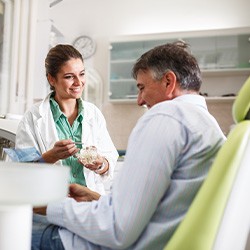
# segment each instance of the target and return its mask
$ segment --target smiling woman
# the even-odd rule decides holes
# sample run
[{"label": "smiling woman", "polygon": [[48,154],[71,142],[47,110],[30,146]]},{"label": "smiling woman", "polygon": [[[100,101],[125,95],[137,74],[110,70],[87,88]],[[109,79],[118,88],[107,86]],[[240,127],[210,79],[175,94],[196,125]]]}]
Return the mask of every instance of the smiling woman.
[{"label": "smiling woman", "polygon": [[[36,104],[26,112],[18,127],[16,138],[16,148],[35,147],[41,155],[41,161],[54,164],[55,163],[69,166],[70,170],[70,178],[69,182],[87,186],[93,190],[103,194],[109,192],[118,155],[106,127],[106,122],[100,110],[93,104],[82,100],[82,93],[85,87],[85,70],[83,58],[79,51],[70,45],[64,44],[58,44],[49,51],[45,60],[46,76],[52,91],[42,102]],[[74,144],[75,141],[81,142],[87,146],[93,146],[98,149],[98,161],[89,164],[85,164],[81,162],[74,156],[83,146]],[[104,165],[101,172],[97,171]]]}]

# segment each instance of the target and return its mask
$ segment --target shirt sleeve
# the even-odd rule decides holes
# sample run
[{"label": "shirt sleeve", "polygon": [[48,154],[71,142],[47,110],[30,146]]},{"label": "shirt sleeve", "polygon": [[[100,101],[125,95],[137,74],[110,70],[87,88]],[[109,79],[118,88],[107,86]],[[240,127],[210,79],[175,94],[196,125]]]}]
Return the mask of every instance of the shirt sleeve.
[{"label": "shirt sleeve", "polygon": [[181,129],[180,124],[176,121],[160,115],[158,116],[141,119],[131,134],[123,167],[114,181],[114,186],[110,195],[102,196],[98,201],[78,203],[71,199],[67,199],[62,202],[49,204],[47,211],[48,220],[53,223],[63,227],[92,243],[112,248],[125,248],[131,246],[138,238],[147,226],[166,192],[170,184],[172,173],[176,164],[176,155],[180,154],[184,141],[175,139],[180,137]]}]

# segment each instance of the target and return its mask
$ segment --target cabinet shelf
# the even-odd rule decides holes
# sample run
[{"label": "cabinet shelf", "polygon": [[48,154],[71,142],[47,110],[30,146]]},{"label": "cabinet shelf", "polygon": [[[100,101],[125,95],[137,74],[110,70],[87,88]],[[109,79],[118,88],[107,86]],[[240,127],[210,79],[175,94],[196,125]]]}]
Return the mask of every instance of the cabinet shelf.
[{"label": "cabinet shelf", "polygon": [[136,59],[129,59],[125,60],[121,59],[122,60],[113,60],[109,62],[112,64],[124,64],[122,63],[127,64],[125,63],[131,64],[135,63]]},{"label": "cabinet shelf", "polygon": [[202,76],[232,76],[249,74],[250,76],[250,68],[220,68],[218,69],[201,69]]},{"label": "cabinet shelf", "polygon": [[235,96],[233,97],[225,97],[216,96],[212,97],[205,97],[205,98],[208,103],[215,102],[221,102],[219,103],[226,102],[232,102],[234,101],[236,97]]},{"label": "cabinet shelf", "polygon": [[135,80],[133,79],[128,78],[126,79],[111,79],[110,82],[119,83],[128,82],[135,83]]},{"label": "cabinet shelf", "polygon": [[[218,103],[233,103],[236,97],[224,97],[217,96],[213,97],[205,97],[206,101],[208,104],[211,103],[215,104]],[[131,94],[130,98],[118,99],[111,99],[110,102],[112,103],[127,104],[136,103],[137,101],[137,95],[132,96]]]}]

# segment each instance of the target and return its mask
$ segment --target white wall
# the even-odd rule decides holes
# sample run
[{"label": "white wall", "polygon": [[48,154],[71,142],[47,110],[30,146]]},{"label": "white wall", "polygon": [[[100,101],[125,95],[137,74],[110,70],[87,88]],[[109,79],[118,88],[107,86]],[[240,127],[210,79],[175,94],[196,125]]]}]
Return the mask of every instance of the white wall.
[{"label": "white wall", "polygon": [[174,1],[164,0],[129,0],[125,1],[117,0],[64,0],[51,9],[51,17],[62,31],[63,29],[69,38],[73,38],[83,32],[100,37],[119,35],[157,33],[175,31],[196,30],[239,27],[249,25],[249,12],[250,2],[247,0],[212,0],[208,1],[192,0],[178,0]]}]

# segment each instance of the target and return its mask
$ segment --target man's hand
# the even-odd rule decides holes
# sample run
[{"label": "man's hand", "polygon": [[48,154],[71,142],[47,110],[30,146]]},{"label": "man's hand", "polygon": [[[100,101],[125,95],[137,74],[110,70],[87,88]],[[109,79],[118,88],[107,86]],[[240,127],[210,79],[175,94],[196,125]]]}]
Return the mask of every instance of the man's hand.
[{"label": "man's hand", "polygon": [[89,189],[89,188],[82,186],[78,184],[70,184],[69,189],[69,197],[70,197],[76,200],[77,202],[88,201],[98,200],[100,198],[100,194]]}]

